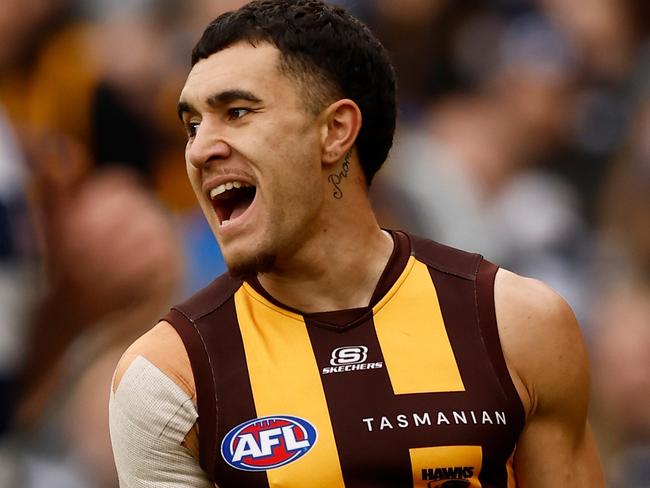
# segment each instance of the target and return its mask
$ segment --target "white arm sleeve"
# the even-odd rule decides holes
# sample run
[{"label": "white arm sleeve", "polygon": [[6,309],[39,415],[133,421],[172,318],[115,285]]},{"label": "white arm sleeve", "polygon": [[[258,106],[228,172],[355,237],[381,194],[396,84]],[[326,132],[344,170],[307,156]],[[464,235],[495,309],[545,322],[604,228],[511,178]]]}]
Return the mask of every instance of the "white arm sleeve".
[{"label": "white arm sleeve", "polygon": [[121,488],[214,488],[196,459],[181,444],[183,440],[198,418],[196,407],[189,396],[159,369],[142,356],[138,356],[127,369],[121,380],[115,393],[111,393],[109,413],[111,440]]}]

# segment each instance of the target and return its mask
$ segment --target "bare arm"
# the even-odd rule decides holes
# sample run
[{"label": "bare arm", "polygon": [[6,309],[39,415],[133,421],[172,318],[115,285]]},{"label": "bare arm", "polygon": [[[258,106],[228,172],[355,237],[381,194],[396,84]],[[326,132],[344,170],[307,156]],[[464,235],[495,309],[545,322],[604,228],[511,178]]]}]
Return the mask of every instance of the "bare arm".
[{"label": "bare arm", "polygon": [[587,419],[590,384],[590,369],[586,350],[577,322],[571,309],[559,295],[542,283],[500,269],[495,284],[495,296],[497,319],[506,360],[525,407],[527,418],[526,425],[516,448],[514,466],[518,485],[522,488],[545,488],[551,486],[579,488],[597,488],[605,486],[600,464]]}]

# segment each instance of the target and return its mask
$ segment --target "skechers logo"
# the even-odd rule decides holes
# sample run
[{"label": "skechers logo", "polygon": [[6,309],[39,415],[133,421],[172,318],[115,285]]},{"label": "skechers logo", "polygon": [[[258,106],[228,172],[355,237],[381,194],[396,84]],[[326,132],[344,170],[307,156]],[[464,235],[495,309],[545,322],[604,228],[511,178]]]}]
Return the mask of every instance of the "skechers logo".
[{"label": "skechers logo", "polygon": [[332,352],[330,362],[331,367],[326,367],[322,369],[322,374],[341,373],[341,372],[374,369],[383,368],[383,362],[377,362],[367,363],[368,353],[368,348],[365,346],[344,346],[336,348]]},{"label": "skechers logo", "polygon": [[474,467],[464,467],[443,467],[422,469],[422,480],[430,482],[427,485],[428,488],[468,488],[470,485],[470,480],[468,480],[474,476]]},{"label": "skechers logo", "polygon": [[264,471],[276,468],[290,463],[307,454],[317,441],[317,429],[308,421],[298,417],[277,415],[253,419],[232,428],[224,438],[221,445],[221,454],[225,461],[232,467],[246,471]]}]

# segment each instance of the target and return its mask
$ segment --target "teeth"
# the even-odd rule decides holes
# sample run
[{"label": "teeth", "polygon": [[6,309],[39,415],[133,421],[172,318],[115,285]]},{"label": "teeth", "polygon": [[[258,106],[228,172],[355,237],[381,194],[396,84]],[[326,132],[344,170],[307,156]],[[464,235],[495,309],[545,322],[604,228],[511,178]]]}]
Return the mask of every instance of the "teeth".
[{"label": "teeth", "polygon": [[234,188],[250,187],[251,185],[243,182],[237,181],[229,181],[214,188],[210,190],[209,195],[212,200],[219,195],[223,194],[225,192]]},{"label": "teeth", "polygon": [[225,192],[226,190],[226,186],[227,185],[223,184],[218,186],[210,191],[210,198],[213,199],[217,196]]},{"label": "teeth", "polygon": [[223,226],[229,223],[229,220],[226,220],[222,221],[220,225]]}]

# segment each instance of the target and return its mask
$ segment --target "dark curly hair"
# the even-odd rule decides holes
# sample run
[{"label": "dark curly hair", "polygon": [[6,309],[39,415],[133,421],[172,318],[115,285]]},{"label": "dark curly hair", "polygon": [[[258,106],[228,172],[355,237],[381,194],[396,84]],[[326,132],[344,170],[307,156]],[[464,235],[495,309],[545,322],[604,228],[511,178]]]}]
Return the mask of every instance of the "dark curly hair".
[{"label": "dark curly hair", "polygon": [[366,26],[342,8],[328,5],[320,0],[256,0],[235,11],[223,14],[210,23],[192,52],[192,65],[237,42],[246,41],[254,45],[260,42],[272,43],[281,53],[280,71],[297,81],[309,110],[316,113],[337,99],[349,98],[359,105],[363,120],[356,144],[361,164],[368,184],[386,159],[392,144],[396,121],[395,74],[386,50]]}]

